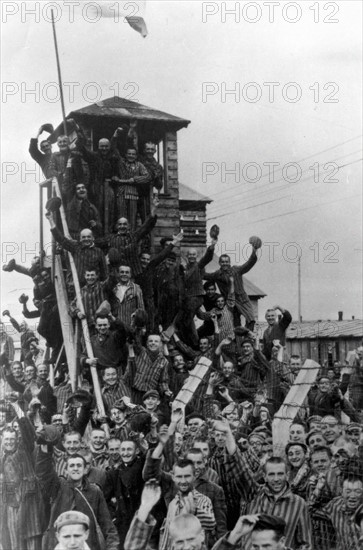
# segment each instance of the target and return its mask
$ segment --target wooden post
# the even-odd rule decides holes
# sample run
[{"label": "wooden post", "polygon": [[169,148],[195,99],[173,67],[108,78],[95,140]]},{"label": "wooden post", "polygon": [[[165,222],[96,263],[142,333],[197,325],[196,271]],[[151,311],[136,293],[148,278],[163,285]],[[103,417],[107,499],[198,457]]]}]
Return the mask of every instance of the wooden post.
[{"label": "wooden post", "polygon": [[299,409],[302,405],[307,395],[319,372],[320,365],[312,360],[308,359],[305,362],[297,376],[294,383],[279,410],[274,416],[272,426],[273,438],[274,454],[284,456],[284,450],[289,438],[289,428]]},{"label": "wooden post", "polygon": [[189,372],[189,376],[184,383],[183,386],[175,398],[173,403],[173,407],[178,408],[178,407],[184,410],[186,406],[192,398],[197,388],[202,381],[212,363],[213,362],[205,357],[201,357],[198,362],[196,366]]},{"label": "wooden post", "polygon": [[[68,251],[68,256],[70,264],[72,275],[77,301],[77,307],[81,313],[85,314],[77,271],[72,254]],[[90,367],[90,368],[94,389],[98,410],[101,416],[105,416],[105,410],[101,392],[101,390],[96,367]],[[89,358],[93,359],[94,357],[92,346],[90,341],[90,337],[86,318],[81,320],[83,333],[87,354]],[[69,238],[69,234],[63,204],[60,208],[60,213],[63,225],[64,235]],[[58,182],[55,177],[53,180],[53,186],[58,197],[61,197]],[[76,380],[76,371],[73,376]],[[77,343],[72,343],[75,348]]]},{"label": "wooden post", "polygon": [[53,35],[55,49],[57,66],[58,80],[60,91],[61,106],[62,110],[63,124],[64,135],[67,135],[67,126],[66,121],[65,108],[63,90],[62,80],[61,73],[58,48],[56,32],[54,17],[53,8],[51,11],[51,15]]}]

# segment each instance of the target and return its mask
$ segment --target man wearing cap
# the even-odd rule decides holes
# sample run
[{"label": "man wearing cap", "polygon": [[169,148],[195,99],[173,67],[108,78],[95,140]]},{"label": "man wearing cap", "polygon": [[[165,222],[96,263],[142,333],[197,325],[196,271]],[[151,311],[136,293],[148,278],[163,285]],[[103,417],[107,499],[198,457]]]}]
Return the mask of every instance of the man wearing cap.
[{"label": "man wearing cap", "polygon": [[150,414],[158,418],[158,427],[166,423],[166,418],[164,412],[159,408],[161,401],[159,392],[156,390],[148,390],[143,397],[143,403],[146,411]]},{"label": "man wearing cap", "polygon": [[115,402],[112,406],[110,410],[110,417],[112,424],[110,431],[111,437],[120,439],[122,441],[128,438],[129,434],[131,430],[130,425],[127,419],[127,412],[131,410],[131,400],[127,397],[123,397]]},{"label": "man wearing cap", "polygon": [[91,550],[86,541],[88,540],[89,534],[90,521],[87,515],[86,515],[81,512],[73,511],[69,511],[61,514],[55,521],[54,526],[56,532],[55,535],[58,543],[54,550]]},{"label": "man wearing cap", "polygon": [[361,443],[361,437],[363,429],[362,425],[356,422],[351,422],[347,427],[345,431],[347,439],[352,443],[358,447]]}]

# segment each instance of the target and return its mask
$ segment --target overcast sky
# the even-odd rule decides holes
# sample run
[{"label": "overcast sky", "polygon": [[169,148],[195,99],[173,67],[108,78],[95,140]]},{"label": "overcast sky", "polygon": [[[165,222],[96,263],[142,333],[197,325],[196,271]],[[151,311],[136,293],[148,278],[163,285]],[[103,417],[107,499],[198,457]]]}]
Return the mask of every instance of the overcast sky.
[{"label": "overcast sky", "polygon": [[[271,4],[252,2],[246,11],[246,2],[148,2],[144,13],[149,35],[144,39],[121,20],[101,19],[96,23],[89,23],[76,11],[74,23],[69,22],[68,10],[59,2],[61,18],[57,23],[63,82],[73,82],[74,98],[66,86],[66,113],[116,94],[190,120],[191,125],[178,133],[179,180],[214,200],[208,208],[209,226],[215,222],[221,227],[220,248],[229,250],[234,262],[241,263],[248,252],[246,245],[251,234],[260,236],[264,243],[260,260],[248,277],[268,295],[260,304],[260,312],[277,303],[288,308],[297,319],[297,255],[301,254],[302,290],[302,314],[304,319],[336,319],[338,310],[344,311],[345,318],[362,318],[361,282],[362,278],[361,121],[361,2],[278,2],[273,13]],[[39,11],[39,22],[24,10],[35,6],[34,2],[2,2],[2,234],[2,263],[14,257],[17,261],[28,265],[38,242],[38,177],[24,172],[35,167],[28,153],[29,139],[44,122],[60,123],[61,112],[52,83],[57,80],[51,25]],[[2,308],[11,307],[15,314],[21,313],[17,298],[23,292],[31,292],[31,280],[21,276],[2,273]],[[235,6],[236,14],[224,13]],[[36,89],[35,95],[25,93]]]}]

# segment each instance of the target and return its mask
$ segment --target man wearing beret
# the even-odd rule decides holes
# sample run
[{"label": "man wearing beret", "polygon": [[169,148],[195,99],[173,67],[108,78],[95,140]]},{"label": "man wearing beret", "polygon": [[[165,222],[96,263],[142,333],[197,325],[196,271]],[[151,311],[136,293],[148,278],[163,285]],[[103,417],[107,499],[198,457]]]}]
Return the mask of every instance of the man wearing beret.
[{"label": "man wearing beret", "polygon": [[91,550],[87,543],[89,532],[90,521],[88,517],[81,512],[73,511],[69,511],[61,514],[57,519],[54,524],[56,532],[56,538],[58,543],[54,550]]}]

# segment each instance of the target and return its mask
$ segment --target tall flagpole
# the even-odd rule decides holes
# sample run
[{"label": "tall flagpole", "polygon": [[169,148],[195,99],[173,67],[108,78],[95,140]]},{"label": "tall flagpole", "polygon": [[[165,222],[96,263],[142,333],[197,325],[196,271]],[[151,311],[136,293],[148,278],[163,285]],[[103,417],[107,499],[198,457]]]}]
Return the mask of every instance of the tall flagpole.
[{"label": "tall flagpole", "polygon": [[67,135],[67,128],[65,110],[62,81],[60,65],[58,48],[56,32],[53,9],[52,8],[51,13],[52,25],[54,41],[56,57],[57,66],[58,78],[60,93],[61,104],[63,120],[63,124],[64,134]]}]

